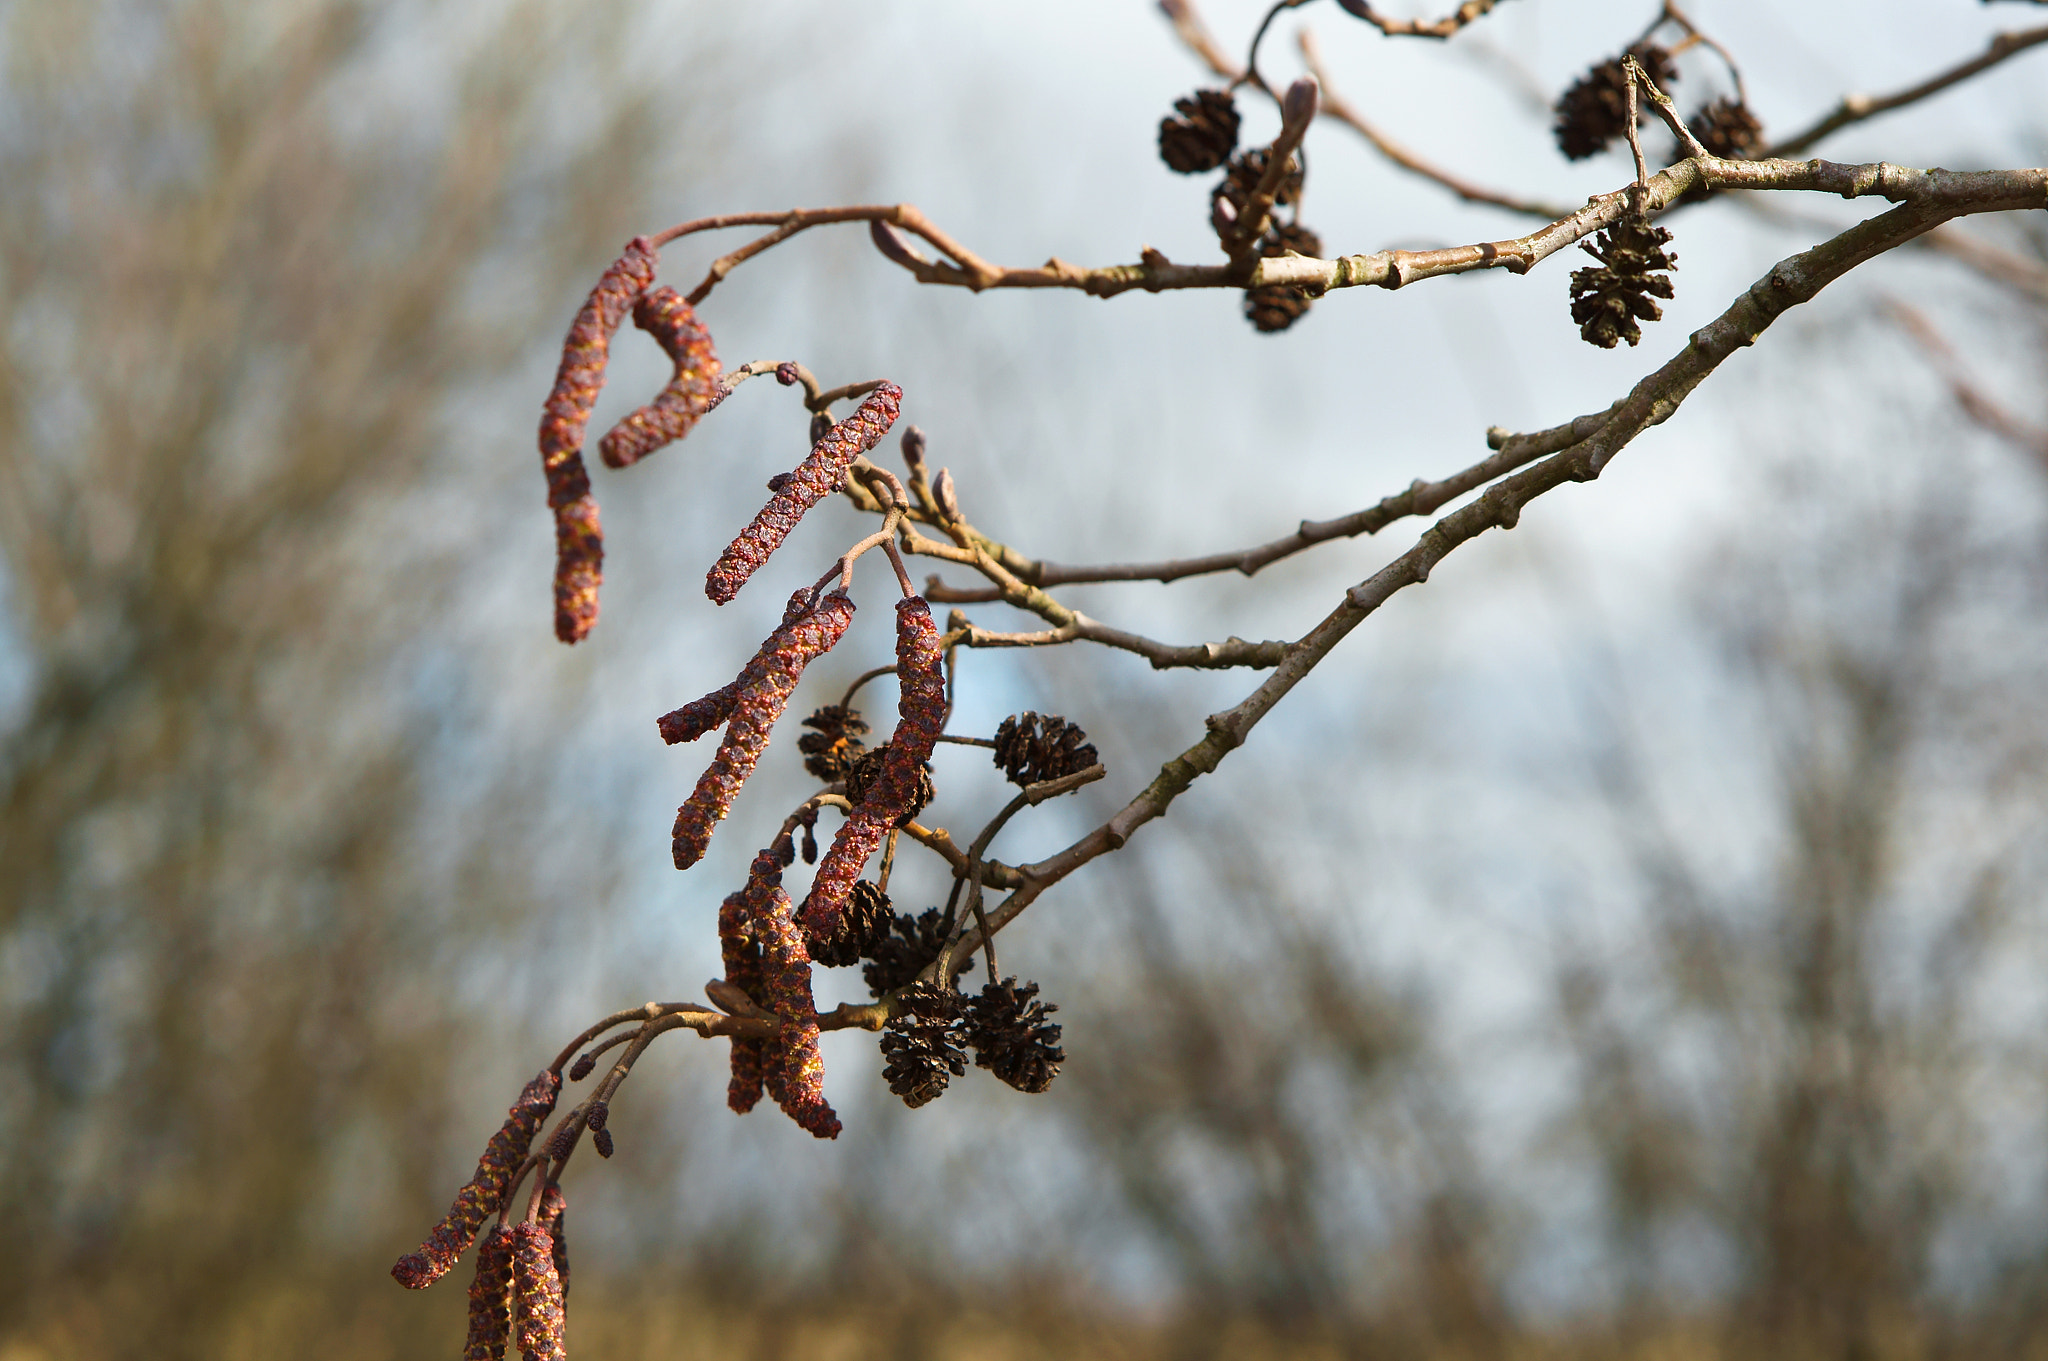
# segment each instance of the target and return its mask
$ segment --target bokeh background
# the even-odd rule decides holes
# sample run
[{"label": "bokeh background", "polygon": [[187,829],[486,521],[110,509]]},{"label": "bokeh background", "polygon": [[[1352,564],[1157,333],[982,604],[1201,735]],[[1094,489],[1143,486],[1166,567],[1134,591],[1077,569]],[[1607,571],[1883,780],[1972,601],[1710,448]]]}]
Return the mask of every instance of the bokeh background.
[{"label": "bokeh background", "polygon": [[[643,1061],[614,1118],[620,1156],[574,1169],[574,1346],[582,1356],[1991,1356],[2048,1347],[2048,763],[2048,444],[1969,420],[1898,305],[1946,336],[1973,384],[2040,429],[2048,228],[2037,214],[1962,227],[2007,255],[2001,274],[1914,249],[1861,269],[1737,358],[1591,486],[1563,489],[1390,604],[1162,823],[1050,894],[1002,940],[1002,960],[1062,1006],[1068,1069],[1039,1099],[974,1073],[917,1113],[888,1097],[870,1035],[827,1037],[828,1089],[849,1129],[822,1146],[773,1113],[727,1114],[720,1047],[673,1037]],[[826,506],[745,599],[715,611],[697,575],[805,443],[805,413],[773,384],[749,384],[685,445],[595,484],[610,539],[603,623],[573,652],[549,636],[550,535],[531,432],[567,319],[621,240],[697,214],[804,203],[909,200],[992,260],[1208,258],[1205,186],[1157,163],[1156,121],[1206,76],[1150,5],[1082,0],[1016,5],[11,0],[0,9],[0,1241],[4,1361],[454,1355],[463,1286],[407,1295],[385,1273],[438,1215],[518,1086],[589,1018],[650,997],[692,997],[717,970],[714,908],[804,780],[780,744],[703,866],[674,874],[665,829],[706,753],[662,748],[651,719],[723,681],[857,521]],[[1638,352],[1586,348],[1566,316],[1570,264],[1331,297],[1284,336],[1254,335],[1227,294],[1090,298],[920,290],[850,230],[814,232],[747,266],[703,308],[727,362],[798,357],[830,382],[891,376],[978,525],[1036,556],[1088,562],[1254,544],[1475,460],[1489,424],[1531,429],[1605,406],[1775,261],[1871,210],[1783,197],[1704,205],[1675,219],[1678,298]],[[1289,74],[1313,25],[1342,94],[1391,134],[1471,177],[1567,201],[1623,182],[1623,156],[1568,167],[1549,144],[1544,102],[1655,17],[1650,4],[1520,0],[1448,44],[1385,40],[1326,5],[1282,17],[1261,64]],[[969,656],[955,729],[975,734],[1030,706],[1085,725],[1111,777],[1012,826],[998,854],[1042,854],[1123,802],[1254,680],[1071,652]],[[1852,92],[1898,89],[2044,14],[2024,4],[1696,2],[1689,11],[1742,60],[1753,106],[1785,133]],[[1093,615],[1170,640],[1295,636],[1416,533],[1411,523],[1237,579],[1070,590]],[[1828,141],[1831,158],[2000,168],[2048,160],[2048,56],[2023,56],[1970,85]],[[1315,129],[1305,219],[1338,251],[1499,238],[1525,228],[1395,171],[1342,127]],[[940,755],[941,821],[976,827],[1006,792],[973,751]],[[874,609],[797,700],[823,704],[889,648]],[[660,356],[627,341],[598,428],[660,382]],[[1240,52],[1260,8],[1214,0],[1208,20]],[[1726,87],[1710,56],[1682,59],[1685,108]],[[665,276],[690,281],[715,249],[701,238],[667,252]],[[898,905],[944,895],[931,866],[905,863]]]}]

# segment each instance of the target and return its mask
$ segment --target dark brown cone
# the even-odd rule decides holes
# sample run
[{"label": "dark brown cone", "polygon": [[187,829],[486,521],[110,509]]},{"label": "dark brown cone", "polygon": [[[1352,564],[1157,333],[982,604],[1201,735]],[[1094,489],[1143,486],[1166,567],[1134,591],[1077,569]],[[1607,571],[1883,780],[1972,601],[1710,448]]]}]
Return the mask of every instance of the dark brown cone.
[{"label": "dark brown cone", "polygon": [[1086,742],[1084,730],[1056,715],[1042,715],[1029,711],[1005,719],[995,734],[994,764],[1002,768],[1009,781],[1022,787],[1086,770],[1098,762],[1097,748]]},{"label": "dark brown cone", "polygon": [[1039,985],[1030,982],[1018,987],[1015,977],[985,986],[979,995],[966,1001],[965,1041],[975,1050],[977,1065],[990,1070],[1002,1081],[1021,1091],[1034,1094],[1046,1091],[1064,1061],[1064,1051],[1058,1045],[1063,1029],[1046,1018],[1058,1008],[1034,1001]]},{"label": "dark brown cone", "polygon": [[[1212,191],[1212,198],[1227,201],[1233,209],[1233,221],[1241,221],[1250,198],[1264,174],[1268,158],[1265,149],[1253,148],[1239,153],[1230,160],[1225,178]],[[1283,175],[1276,190],[1275,206],[1289,206],[1298,201],[1303,188],[1304,176],[1299,157],[1291,157],[1288,172]]]},{"label": "dark brown cone", "polygon": [[1688,121],[1687,127],[1711,155],[1726,159],[1745,159],[1754,155],[1763,146],[1762,123],[1745,104],[1726,96],[1721,96],[1699,110]]},{"label": "dark brown cone", "polygon": [[[1263,285],[1246,291],[1243,304],[1245,314],[1258,331],[1270,333],[1285,330],[1308,311],[1313,300],[1307,289],[1291,285]],[[1279,258],[1291,253],[1319,259],[1323,249],[1319,235],[1297,223],[1272,226],[1259,243],[1258,253],[1261,258]]]},{"label": "dark brown cone", "polygon": [[[1632,46],[1620,57],[1612,58],[1591,68],[1567,89],[1554,106],[1556,117],[1554,132],[1560,150],[1570,160],[1586,159],[1605,149],[1611,141],[1626,134],[1628,77],[1622,64],[1625,56],[1634,56],[1654,83],[1666,90],[1678,77],[1667,49],[1646,40]],[[1647,118],[1648,98],[1638,95],[1638,123]]]},{"label": "dark brown cone", "polygon": [[[877,999],[914,981],[919,973],[936,959],[950,932],[950,924],[935,907],[914,918],[906,914],[895,914],[889,922],[879,924],[865,956],[873,962],[863,967],[863,980]],[[972,954],[953,961],[953,971],[956,976],[972,966]]]},{"label": "dark brown cone", "polygon": [[1174,102],[1180,117],[1163,119],[1159,126],[1158,143],[1161,159],[1174,171],[1185,174],[1206,172],[1223,165],[1236,148],[1241,121],[1229,90],[1203,89]]},{"label": "dark brown cone", "polygon": [[895,918],[889,898],[875,883],[860,879],[854,885],[838,930],[827,940],[811,939],[809,943],[812,961],[826,967],[846,967],[857,963],[889,939]]},{"label": "dark brown cone", "polygon": [[887,1061],[884,1075],[892,1091],[914,1110],[942,1095],[951,1077],[965,1074],[965,1056],[956,1042],[961,1013],[960,996],[950,985],[917,983],[899,993],[900,1010],[888,1021],[880,1047]]},{"label": "dark brown cone", "polygon": [[820,708],[803,722],[803,726],[816,730],[799,736],[798,749],[805,756],[804,769],[819,780],[829,784],[843,779],[854,760],[866,749],[861,737],[869,731],[869,726],[854,707],[834,704]]},{"label": "dark brown cone", "polygon": [[1675,268],[1675,257],[1660,248],[1672,235],[1642,217],[1626,217],[1600,233],[1593,244],[1581,243],[1581,247],[1602,263],[1597,267],[1578,270],[1571,275],[1573,321],[1580,325],[1583,340],[1602,348],[1613,348],[1619,339],[1634,347],[1641,338],[1638,322],[1660,320],[1661,310],[1651,297],[1669,299],[1674,296],[1673,284],[1664,272]]},{"label": "dark brown cone", "polygon": [[[882,746],[862,753],[850,761],[842,775],[848,799],[856,805],[862,802],[880,777],[889,759],[890,743],[885,742]],[[907,825],[936,797],[935,785],[928,766],[920,766],[917,773],[917,782],[908,806],[894,824],[899,827]]]}]

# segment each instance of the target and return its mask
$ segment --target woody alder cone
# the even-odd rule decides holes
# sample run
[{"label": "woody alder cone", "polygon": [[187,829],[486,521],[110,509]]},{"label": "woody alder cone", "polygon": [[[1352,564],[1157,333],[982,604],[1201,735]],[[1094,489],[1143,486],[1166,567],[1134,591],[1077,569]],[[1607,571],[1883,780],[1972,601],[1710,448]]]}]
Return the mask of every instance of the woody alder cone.
[{"label": "woody alder cone", "polygon": [[1174,102],[1180,117],[1161,120],[1158,139],[1160,158],[1172,169],[1185,175],[1216,169],[1227,160],[1236,147],[1241,120],[1229,91],[1206,88]]},{"label": "woody alder cone", "polygon": [[1641,216],[1624,218],[1599,234],[1594,244],[1580,246],[1602,263],[1598,267],[1576,270],[1571,277],[1572,320],[1580,324],[1582,339],[1601,348],[1613,348],[1619,338],[1634,347],[1640,340],[1638,321],[1660,320],[1661,310],[1651,297],[1669,299],[1674,296],[1673,284],[1664,272],[1675,268],[1675,257],[1660,249],[1672,235]]},{"label": "woody alder cone", "polygon": [[[1678,79],[1669,51],[1648,41],[1636,43],[1625,54],[1594,66],[1565,91],[1555,105],[1554,133],[1560,150],[1570,160],[1586,159],[1604,150],[1611,141],[1626,134],[1628,77],[1622,64],[1625,56],[1634,56],[1651,80],[1663,89]],[[1638,121],[1644,119],[1647,100],[1638,100]]]},{"label": "woody alder cone", "polygon": [[828,939],[811,938],[809,942],[812,961],[826,967],[844,967],[853,965],[883,946],[891,937],[895,918],[889,898],[875,883],[860,879],[853,886],[845,912],[841,916],[838,927]]},{"label": "woody alder cone", "polygon": [[850,706],[834,704],[822,707],[805,720],[802,726],[816,730],[801,735],[798,740],[799,751],[805,756],[804,769],[819,780],[829,784],[844,778],[851,764],[866,748],[860,736],[869,732],[869,726],[862,718],[858,710]]},{"label": "woody alder cone", "polygon": [[[1256,287],[1246,291],[1243,304],[1245,314],[1258,331],[1270,333],[1285,330],[1309,310],[1313,300],[1308,291],[1300,286],[1275,284]],[[1290,253],[1313,258],[1321,258],[1322,244],[1318,235],[1311,230],[1298,224],[1275,225],[1269,229],[1257,246],[1260,258],[1280,258]]]},{"label": "woody alder cone", "polygon": [[1763,143],[1761,122],[1746,105],[1723,95],[1697,111],[1687,122],[1688,129],[1710,154],[1723,159],[1745,159],[1753,156]]},{"label": "woody alder cone", "polygon": [[990,1070],[1006,1084],[1026,1093],[1043,1093],[1056,1075],[1066,1056],[1058,1044],[1063,1027],[1046,1019],[1057,1008],[1034,1001],[1039,990],[1036,982],[1019,985],[1014,977],[986,985],[978,996],[967,1000],[966,1042],[975,1050],[977,1065]]},{"label": "woody alder cone", "polygon": [[913,1109],[935,1100],[946,1088],[951,1077],[965,1074],[965,1055],[956,1042],[961,1009],[959,994],[948,984],[917,983],[904,990],[897,999],[903,1009],[890,1019],[879,1047],[888,1061],[884,1073],[891,1091]]},{"label": "woody alder cone", "polygon": [[1095,765],[1099,759],[1095,746],[1086,743],[1084,730],[1056,715],[1042,715],[1028,711],[1005,719],[995,733],[993,759],[1009,781],[1021,787],[1073,774]]}]

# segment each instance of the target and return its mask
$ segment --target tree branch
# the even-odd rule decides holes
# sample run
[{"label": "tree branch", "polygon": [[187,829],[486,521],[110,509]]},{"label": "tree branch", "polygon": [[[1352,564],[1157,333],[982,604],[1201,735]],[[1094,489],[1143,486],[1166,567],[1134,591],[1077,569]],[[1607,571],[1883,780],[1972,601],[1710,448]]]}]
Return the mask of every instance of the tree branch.
[{"label": "tree branch", "polygon": [[1772,146],[1764,155],[1775,159],[1802,152],[1838,129],[1925,99],[2040,43],[2048,42],[2048,25],[2038,28],[1996,35],[1991,41],[1985,53],[1893,95],[1875,98],[1853,94],[1844,96],[1835,109],[1808,128]]}]

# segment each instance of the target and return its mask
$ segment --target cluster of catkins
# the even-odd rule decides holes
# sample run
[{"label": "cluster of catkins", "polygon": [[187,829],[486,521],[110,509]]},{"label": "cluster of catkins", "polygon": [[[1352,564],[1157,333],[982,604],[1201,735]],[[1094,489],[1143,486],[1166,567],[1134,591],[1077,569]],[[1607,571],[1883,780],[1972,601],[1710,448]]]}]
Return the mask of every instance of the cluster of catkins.
[{"label": "cluster of catkins", "polygon": [[605,377],[611,340],[630,310],[637,326],[655,339],[674,363],[674,376],[653,401],[628,415],[599,442],[602,456],[609,467],[625,468],[667,443],[681,439],[722,396],[720,364],[707,331],[698,322],[689,303],[670,288],[652,288],[659,256],[647,238],[637,236],[603,275],[577,315],[564,344],[554,385],[544,405],[538,441],[548,488],[548,503],[556,519],[555,631],[563,643],[578,643],[596,623],[604,546],[599,516],[581,453],[586,427]]},{"label": "cluster of catkins", "polygon": [[496,1216],[477,1253],[474,1279],[469,1292],[469,1327],[464,1361],[500,1361],[512,1339],[529,1361],[554,1361],[565,1356],[565,1308],[569,1277],[564,1196],[557,1185],[544,1186],[532,1218],[511,1218],[508,1202],[537,1133],[555,1106],[562,1075],[550,1068],[529,1082],[509,1111],[504,1125],[489,1141],[472,1179],[461,1188],[447,1214],[431,1231],[418,1250],[398,1260],[391,1273],[406,1288],[422,1290],[447,1273],[477,1237],[486,1220]]},{"label": "cluster of catkins", "polygon": [[[1267,153],[1261,149],[1237,150],[1241,119],[1230,90],[1202,89],[1175,102],[1176,115],[1161,120],[1158,137],[1159,155],[1168,167],[1182,174],[1199,174],[1223,168],[1226,174],[1211,192],[1211,223],[1221,237],[1229,238],[1238,232],[1250,198],[1267,169]],[[1263,229],[1249,245],[1253,256],[1275,259],[1290,253],[1319,258],[1323,249],[1319,236],[1298,222],[1298,209],[1305,178],[1299,157],[1295,157],[1281,177],[1275,197],[1275,206],[1296,208],[1297,221],[1282,224],[1269,214]],[[1294,285],[1263,285],[1245,291],[1244,314],[1261,332],[1283,331],[1307,312],[1313,300],[1307,291]]]},{"label": "cluster of catkins", "polygon": [[[1586,342],[1607,349],[1621,342],[1634,346],[1641,340],[1640,322],[1661,320],[1662,311],[1655,299],[1671,299],[1675,294],[1668,272],[1675,268],[1675,257],[1661,248],[1672,238],[1668,230],[1655,226],[1639,208],[1602,232],[1593,244],[1580,243],[1599,263],[1571,274],[1572,318]],[[1671,51],[1645,37],[1617,56],[1596,64],[1571,85],[1556,102],[1554,133],[1560,150],[1569,160],[1588,159],[1628,134],[1629,80],[1625,62],[1631,56],[1660,90],[1679,79]],[[1762,123],[1740,99],[1722,96],[1699,108],[1687,121],[1689,131],[1712,156],[1730,159],[1751,158],[1763,148]],[[1638,98],[1638,123],[1647,119],[1648,99]],[[1687,200],[1706,197],[1704,189],[1687,194]]]}]

